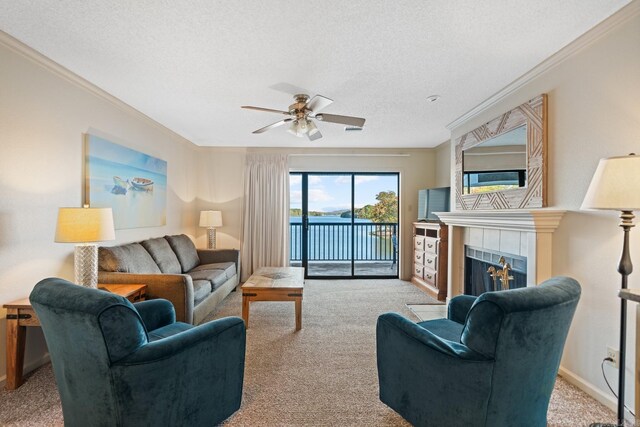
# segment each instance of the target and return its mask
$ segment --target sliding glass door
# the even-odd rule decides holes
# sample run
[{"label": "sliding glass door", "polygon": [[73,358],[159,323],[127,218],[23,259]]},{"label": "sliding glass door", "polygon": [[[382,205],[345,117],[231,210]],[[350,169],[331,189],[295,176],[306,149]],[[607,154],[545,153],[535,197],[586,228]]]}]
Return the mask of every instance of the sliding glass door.
[{"label": "sliding glass door", "polygon": [[397,248],[398,244],[398,173],[319,173],[305,172],[290,174],[290,192],[291,206],[290,213],[291,247],[290,257],[291,265],[305,266],[305,275],[310,278],[350,278],[365,277],[398,278]]}]

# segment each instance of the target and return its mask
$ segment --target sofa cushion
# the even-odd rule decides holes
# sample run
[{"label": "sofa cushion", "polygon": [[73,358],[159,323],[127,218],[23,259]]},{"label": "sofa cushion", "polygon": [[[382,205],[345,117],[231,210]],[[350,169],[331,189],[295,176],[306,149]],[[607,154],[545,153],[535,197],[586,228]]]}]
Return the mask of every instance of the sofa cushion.
[{"label": "sofa cushion", "polygon": [[206,280],[210,282],[214,291],[216,289],[222,285],[229,279],[223,270],[199,270],[197,271],[192,271],[186,274],[191,276],[194,282],[197,280]]},{"label": "sofa cushion", "polygon": [[236,275],[236,264],[233,262],[221,262],[219,263],[203,264],[198,266],[190,271],[193,272],[203,270],[223,270],[229,279],[235,275]]},{"label": "sofa cushion", "polygon": [[211,294],[212,290],[212,283],[208,280],[197,280],[193,279],[194,297],[194,305],[197,305]]},{"label": "sofa cushion", "polygon": [[165,238],[158,238],[148,239],[141,242],[140,243],[148,252],[158,266],[162,273],[171,274],[181,274],[182,272],[180,262],[168,242]]},{"label": "sofa cushion", "polygon": [[103,271],[112,272],[155,274],[161,273],[160,269],[151,256],[140,243],[131,243],[128,244],[110,247],[99,247],[99,269]]},{"label": "sofa cushion", "polygon": [[176,255],[181,265],[183,274],[191,270],[200,264],[200,260],[198,256],[196,248],[194,244],[188,236],[181,234],[183,235],[165,236],[165,238],[171,247]]}]

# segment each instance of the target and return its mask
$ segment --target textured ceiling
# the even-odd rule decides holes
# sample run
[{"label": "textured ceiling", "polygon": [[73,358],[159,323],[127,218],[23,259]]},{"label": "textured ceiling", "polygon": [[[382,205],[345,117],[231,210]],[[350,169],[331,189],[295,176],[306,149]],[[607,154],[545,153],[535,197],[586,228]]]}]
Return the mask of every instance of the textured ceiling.
[{"label": "textured ceiling", "polygon": [[[297,2],[286,1],[138,0],[0,0],[0,29],[23,42],[198,145],[224,146],[293,147],[433,147],[448,139],[449,131],[444,127],[628,3],[628,0],[489,0],[373,1],[369,0]],[[336,101],[323,112],[365,117],[367,121],[363,132],[345,132],[340,124],[318,123],[325,138],[312,142],[286,133],[284,126],[256,136],[250,132],[282,118],[276,114],[239,109],[244,104],[287,110],[297,86],[311,95],[322,94]],[[431,104],[425,99],[435,93],[442,97]]]}]

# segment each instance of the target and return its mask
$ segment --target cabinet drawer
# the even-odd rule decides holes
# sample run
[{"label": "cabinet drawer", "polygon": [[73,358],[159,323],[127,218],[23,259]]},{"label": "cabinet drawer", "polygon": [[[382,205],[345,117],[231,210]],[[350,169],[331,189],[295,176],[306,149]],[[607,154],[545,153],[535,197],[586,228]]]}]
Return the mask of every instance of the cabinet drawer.
[{"label": "cabinet drawer", "polygon": [[427,268],[429,267],[425,267],[422,269],[423,275],[423,280],[429,284],[433,286],[436,286],[436,280],[437,274],[434,270]]},{"label": "cabinet drawer", "polygon": [[424,243],[423,241],[424,248],[423,250],[430,253],[437,254],[438,244],[438,239],[434,238],[426,237],[424,237]]},{"label": "cabinet drawer", "polygon": [[424,252],[420,251],[415,251],[414,256],[414,263],[418,265],[426,265],[425,263],[426,255]]},{"label": "cabinet drawer", "polygon": [[435,270],[437,267],[437,261],[438,257],[436,254],[430,253],[425,252],[424,254],[423,252],[423,265],[430,268]]},{"label": "cabinet drawer", "polygon": [[423,279],[423,274],[424,266],[416,264],[414,264],[413,276]]},{"label": "cabinet drawer", "polygon": [[424,251],[425,243],[425,237],[423,236],[414,236],[414,249],[420,251]]}]

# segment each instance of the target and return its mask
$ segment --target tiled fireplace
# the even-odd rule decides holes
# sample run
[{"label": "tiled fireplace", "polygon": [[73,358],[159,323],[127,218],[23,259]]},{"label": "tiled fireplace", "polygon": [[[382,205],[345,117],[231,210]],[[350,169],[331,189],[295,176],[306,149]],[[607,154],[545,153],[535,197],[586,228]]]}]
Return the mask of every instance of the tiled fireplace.
[{"label": "tiled fireplace", "polygon": [[[495,259],[502,255],[512,266],[516,265],[516,273],[510,287],[533,286],[551,277],[553,256],[552,249],[553,233],[557,227],[565,211],[545,209],[527,210],[459,211],[438,213],[440,220],[450,226],[449,235],[449,263],[448,298],[461,294],[478,292],[469,284],[465,287],[465,281],[469,282],[469,268],[475,268],[476,281],[483,266],[471,267],[468,254],[476,258],[489,260],[488,265],[496,265]],[[474,282],[475,288],[479,288],[480,284]],[[485,280],[489,277],[487,272]]]}]

